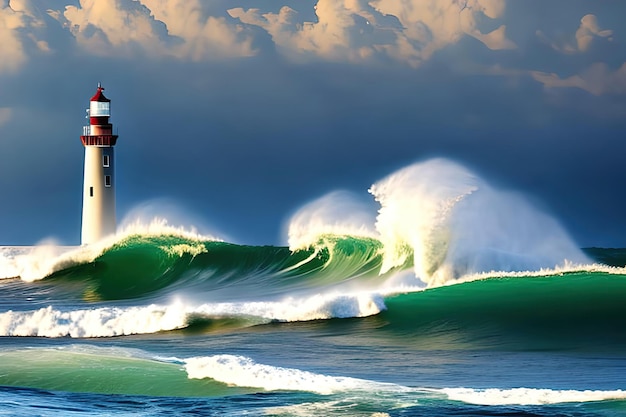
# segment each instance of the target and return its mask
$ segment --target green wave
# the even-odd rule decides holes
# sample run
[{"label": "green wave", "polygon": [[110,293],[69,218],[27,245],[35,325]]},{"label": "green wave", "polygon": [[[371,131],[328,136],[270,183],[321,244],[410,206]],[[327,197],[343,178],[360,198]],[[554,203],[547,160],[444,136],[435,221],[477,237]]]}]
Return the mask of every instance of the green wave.
[{"label": "green wave", "polygon": [[182,365],[134,357],[117,352],[106,353],[106,349],[91,349],[87,351],[55,349],[25,349],[0,352],[0,386],[26,387],[56,391],[135,395],[192,397],[206,397],[243,394],[254,390],[234,387],[208,379],[189,379]]},{"label": "green wave", "polygon": [[449,349],[497,348],[508,347],[514,349],[577,349],[605,347],[609,349],[626,347],[626,323],[623,319],[626,315],[626,275],[580,272],[553,276],[537,277],[494,278],[426,290],[421,292],[397,295],[385,299],[387,310],[374,320],[384,321],[386,330],[397,336],[403,336],[423,345],[423,349]]},{"label": "green wave", "polygon": [[286,247],[266,246],[248,246],[216,241],[201,241],[173,235],[148,236],[134,235],[120,240],[92,262],[73,266],[54,273],[46,279],[64,282],[73,282],[82,286],[83,298],[90,301],[129,299],[147,296],[169,287],[199,287],[198,291],[209,291],[213,289],[253,284],[256,296],[270,295],[288,289],[297,289],[336,284],[357,278],[378,278],[382,261],[381,243],[374,239],[332,236],[322,236],[317,244],[305,249],[293,251]]},{"label": "green wave", "polygon": [[[240,294],[247,290],[253,291],[256,299],[289,291],[335,285],[354,280],[373,282],[381,281],[381,269],[383,265],[383,247],[381,242],[375,239],[349,236],[323,235],[309,248],[293,251],[283,246],[248,246],[216,241],[202,241],[176,235],[137,235],[125,237],[106,250],[92,262],[79,264],[56,272],[47,278],[79,288],[85,300],[92,301],[132,299],[155,295],[163,290],[185,288],[200,292],[232,289],[233,293]],[[626,264],[625,249],[605,249],[591,248],[584,250],[599,262],[611,265]],[[389,274],[412,267],[412,253],[407,253],[405,264],[382,275]]]}]

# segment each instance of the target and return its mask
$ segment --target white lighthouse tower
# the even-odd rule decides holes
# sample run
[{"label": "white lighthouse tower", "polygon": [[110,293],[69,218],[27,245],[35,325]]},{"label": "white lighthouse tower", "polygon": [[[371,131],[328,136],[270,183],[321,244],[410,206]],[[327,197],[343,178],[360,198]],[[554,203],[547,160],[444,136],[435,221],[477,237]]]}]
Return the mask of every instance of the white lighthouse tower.
[{"label": "white lighthouse tower", "polygon": [[113,134],[112,125],[109,121],[110,113],[110,100],[105,97],[103,93],[104,88],[99,83],[96,93],[90,100],[90,106],[88,110],[89,125],[83,127],[83,133],[81,140],[85,148],[82,223],[81,244],[85,245],[96,242],[105,237],[115,233],[116,227],[115,200],[115,179],[114,174],[115,168],[114,149],[118,136]]}]

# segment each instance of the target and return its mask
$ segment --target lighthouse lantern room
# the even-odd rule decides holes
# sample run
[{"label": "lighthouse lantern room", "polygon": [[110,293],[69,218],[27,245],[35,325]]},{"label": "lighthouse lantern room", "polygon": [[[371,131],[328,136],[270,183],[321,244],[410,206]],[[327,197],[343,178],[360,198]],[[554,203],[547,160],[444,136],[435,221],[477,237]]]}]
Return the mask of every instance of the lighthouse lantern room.
[{"label": "lighthouse lantern room", "polygon": [[104,88],[99,84],[96,93],[90,100],[90,106],[88,110],[89,125],[83,127],[83,134],[81,140],[85,149],[84,170],[81,245],[90,244],[98,241],[107,236],[115,233],[116,227],[115,200],[115,166],[114,149],[118,136],[113,133],[112,125],[109,121],[110,113],[110,100],[103,95]]}]

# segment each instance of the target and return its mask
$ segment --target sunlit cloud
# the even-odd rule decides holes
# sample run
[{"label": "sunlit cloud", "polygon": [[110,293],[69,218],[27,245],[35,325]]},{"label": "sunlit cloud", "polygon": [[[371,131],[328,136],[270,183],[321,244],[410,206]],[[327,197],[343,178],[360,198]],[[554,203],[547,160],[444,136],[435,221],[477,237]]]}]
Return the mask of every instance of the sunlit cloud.
[{"label": "sunlit cloud", "polygon": [[248,25],[258,26],[263,29],[270,35],[278,50],[290,59],[299,59],[311,56],[332,60],[344,60],[353,61],[368,57],[374,52],[372,44],[366,44],[362,42],[362,37],[368,37],[375,29],[369,22],[362,17],[359,8],[355,9],[352,1],[340,2],[329,0],[319,0],[315,7],[317,22],[309,22],[302,20],[297,11],[288,6],[282,7],[278,13],[264,13],[258,9],[252,9],[234,8],[229,10],[229,14],[233,17]]},{"label": "sunlit cloud", "polygon": [[576,32],[576,38],[578,49],[581,51],[587,51],[589,48],[594,38],[598,37],[607,38],[613,34],[612,30],[604,30],[599,27],[596,15],[588,14],[581,19],[581,24],[579,28]]},{"label": "sunlit cloud", "polygon": [[616,70],[611,70],[606,63],[595,63],[583,72],[579,74],[564,78],[554,73],[536,72],[532,72],[533,78],[541,83],[547,88],[577,88],[582,89],[594,95],[612,94],[626,94],[626,63]]},{"label": "sunlit cloud", "polygon": [[548,44],[555,50],[564,53],[570,54],[587,52],[591,47],[594,39],[603,38],[612,41],[613,30],[601,29],[599,25],[597,16],[590,14],[585,14],[580,21],[580,25],[574,34],[564,39],[555,40],[550,38],[539,29],[536,33],[539,38]]},{"label": "sunlit cloud", "polygon": [[150,10],[151,15],[165,25],[169,34],[180,40],[169,50],[175,55],[181,58],[188,58],[196,61],[210,59],[253,56],[256,52],[252,46],[253,39],[244,26],[233,20],[228,20],[224,17],[207,15],[199,0],[142,0],[143,4]]},{"label": "sunlit cloud", "polygon": [[107,1],[81,0],[79,6],[66,6],[63,16],[67,20],[67,25],[77,40],[79,45],[93,54],[102,55],[119,54],[122,50],[130,54],[138,49],[151,54],[157,54],[166,49],[167,37],[167,31],[165,25],[152,17],[149,9],[136,1],[128,0]]},{"label": "sunlit cloud", "polygon": [[25,29],[29,23],[29,16],[22,11],[18,9],[16,5],[10,6],[8,0],[4,0],[0,10],[0,73],[5,72],[14,72],[19,69],[21,65],[25,63],[26,57],[22,40],[19,34],[19,30]]},{"label": "sunlit cloud", "polygon": [[[437,52],[456,45],[464,39],[472,38],[479,41],[467,46],[462,58],[469,61],[463,68],[480,67],[479,50],[491,54],[497,62],[488,65],[499,68],[498,75],[510,77],[529,76],[549,89],[568,87],[582,89],[594,95],[624,94],[624,71],[600,60],[573,69],[577,72],[563,74],[556,68],[546,68],[544,62],[528,61],[523,66],[503,59],[498,62],[498,51],[517,48],[516,39],[510,38],[507,29],[507,2],[503,0],[322,0],[306,5],[288,0],[275,9],[243,7],[250,1],[204,3],[200,0],[118,0],[112,1],[78,0],[72,1],[2,0],[0,11],[0,73],[13,74],[25,66],[33,55],[61,52],[88,56],[127,57],[143,56],[183,61],[206,62],[277,53],[287,60],[301,63],[327,61],[360,64],[380,63],[418,68],[434,57]],[[583,13],[576,30],[571,29],[558,39],[551,38],[538,28],[528,25],[527,34],[534,34],[558,53],[585,55],[601,40],[611,42],[615,36],[613,30],[605,28],[596,14]],[[448,55],[449,64],[454,66],[454,58]],[[494,73],[486,69],[485,76]]]},{"label": "sunlit cloud", "polygon": [[434,52],[457,42],[465,36],[475,37],[491,50],[515,48],[515,44],[506,37],[504,24],[489,33],[480,32],[477,24],[478,18],[499,19],[504,11],[504,2],[500,0],[476,0],[464,2],[452,1],[434,1],[417,2],[402,0],[347,0],[343,1],[319,0],[315,6],[316,22],[302,21],[295,10],[285,5],[278,13],[265,13],[258,9],[232,8],[229,13],[244,23],[261,27],[269,33],[278,48],[291,58],[298,58],[305,53],[328,59],[346,59],[350,61],[363,61],[380,54],[416,67],[430,58]]}]

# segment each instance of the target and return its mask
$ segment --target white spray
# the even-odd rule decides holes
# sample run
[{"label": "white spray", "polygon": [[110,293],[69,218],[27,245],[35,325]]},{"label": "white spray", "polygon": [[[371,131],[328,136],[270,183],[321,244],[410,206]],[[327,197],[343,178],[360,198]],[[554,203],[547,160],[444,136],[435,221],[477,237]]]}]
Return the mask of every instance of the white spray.
[{"label": "white spray", "polygon": [[375,226],[385,247],[383,270],[402,265],[405,261],[408,253],[413,253],[413,262],[416,275],[429,285],[439,285],[464,275],[491,271],[515,271],[554,267],[569,262],[585,263],[589,261],[574,244],[562,227],[553,219],[530,205],[521,195],[494,189],[464,167],[445,159],[434,159],[407,167],[374,184],[369,191],[381,205]]},{"label": "white spray", "polygon": [[329,234],[341,236],[357,236],[378,238],[377,233],[373,226],[375,218],[375,209],[371,208],[352,194],[346,191],[335,191],[307,204],[295,213],[290,220],[288,230],[289,241],[288,242],[290,249],[294,250],[308,247],[315,244],[322,235]]},{"label": "white spray", "polygon": [[406,167],[375,183],[369,191],[380,205],[376,218],[371,208],[356,197],[345,192],[333,192],[306,205],[293,216],[289,224],[289,245],[292,250],[313,245],[325,234],[372,237],[380,240],[384,246],[381,273],[412,264],[416,276],[430,286],[440,285],[470,275],[499,272],[530,271],[591,263],[556,220],[534,207],[520,194],[495,189],[465,167],[451,161],[439,158]]},{"label": "white spray", "polygon": [[145,237],[155,237],[169,235],[176,236],[198,242],[198,245],[188,244],[182,244],[162,249],[173,255],[182,256],[182,253],[189,253],[195,255],[205,250],[201,243],[207,241],[219,241],[216,237],[200,234],[194,229],[181,226],[171,226],[164,218],[154,218],[148,222],[135,217],[132,221],[125,221],[116,234],[105,238],[93,244],[81,246],[58,246],[54,241],[45,241],[31,247],[0,247],[0,279],[17,278],[29,282],[42,279],[53,273],[75,265],[92,262],[103,253],[114,245],[133,235],[141,235]]}]

